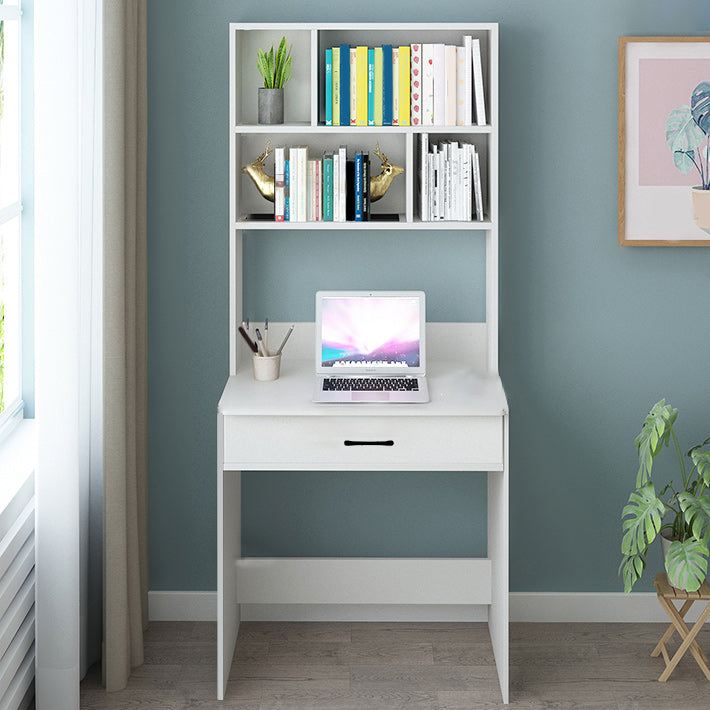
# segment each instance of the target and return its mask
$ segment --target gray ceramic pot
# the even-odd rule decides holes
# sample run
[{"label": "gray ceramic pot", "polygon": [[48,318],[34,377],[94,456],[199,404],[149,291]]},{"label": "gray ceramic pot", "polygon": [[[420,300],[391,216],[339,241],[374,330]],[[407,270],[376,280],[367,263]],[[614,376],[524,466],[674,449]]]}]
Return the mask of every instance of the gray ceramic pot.
[{"label": "gray ceramic pot", "polygon": [[283,124],[284,120],[284,89],[258,88],[258,124]]}]

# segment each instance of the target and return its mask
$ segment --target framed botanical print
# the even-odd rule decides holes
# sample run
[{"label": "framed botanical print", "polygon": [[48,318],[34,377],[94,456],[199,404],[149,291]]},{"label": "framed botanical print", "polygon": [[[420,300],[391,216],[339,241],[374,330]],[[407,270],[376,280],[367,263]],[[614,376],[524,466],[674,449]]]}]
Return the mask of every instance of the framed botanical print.
[{"label": "framed botanical print", "polygon": [[619,95],[618,212],[619,244],[626,246],[691,246],[710,245],[710,37],[620,37],[619,42]]}]

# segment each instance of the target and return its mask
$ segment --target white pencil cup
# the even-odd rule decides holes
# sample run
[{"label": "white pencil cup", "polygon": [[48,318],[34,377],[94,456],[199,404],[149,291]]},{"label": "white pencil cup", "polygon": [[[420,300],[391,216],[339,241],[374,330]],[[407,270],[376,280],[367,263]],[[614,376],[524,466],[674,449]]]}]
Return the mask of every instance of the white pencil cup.
[{"label": "white pencil cup", "polygon": [[258,381],[272,381],[279,378],[280,368],[281,354],[264,357],[254,354],[252,359],[254,379]]}]

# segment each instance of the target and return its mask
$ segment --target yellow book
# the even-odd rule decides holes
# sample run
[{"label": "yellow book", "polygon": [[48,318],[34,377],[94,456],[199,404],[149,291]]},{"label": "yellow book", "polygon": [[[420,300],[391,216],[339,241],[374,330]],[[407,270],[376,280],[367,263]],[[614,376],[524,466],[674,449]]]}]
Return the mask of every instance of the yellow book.
[{"label": "yellow book", "polygon": [[374,47],[374,119],[376,127],[383,125],[383,72],[383,54],[382,47]]},{"label": "yellow book", "polygon": [[338,46],[332,48],[332,85],[332,95],[333,107],[332,126],[340,126],[340,84],[341,80],[340,73],[340,47]]},{"label": "yellow book", "polygon": [[358,46],[356,50],[357,93],[356,116],[356,126],[367,126],[368,103],[367,88],[368,46]]},{"label": "yellow book", "polygon": [[410,126],[410,46],[406,45],[399,48],[399,126]]}]

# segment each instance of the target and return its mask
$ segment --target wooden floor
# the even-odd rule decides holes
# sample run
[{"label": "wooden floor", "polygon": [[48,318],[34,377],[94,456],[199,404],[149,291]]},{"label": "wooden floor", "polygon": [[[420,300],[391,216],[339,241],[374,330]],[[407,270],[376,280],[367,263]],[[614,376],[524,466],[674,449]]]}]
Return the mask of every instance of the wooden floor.
[{"label": "wooden floor", "polygon": [[[212,623],[152,623],[145,637],[145,664],[134,671],[127,690],[107,695],[100,685],[100,670],[92,669],[81,685],[81,708],[88,710],[212,710],[221,709],[258,710],[287,709],[362,710],[474,710],[503,707],[486,624],[432,623],[242,623],[225,702],[216,701],[216,625]],[[664,666],[662,658],[651,658],[649,654],[667,626],[658,624],[541,624],[511,623],[511,708],[549,708],[703,710],[710,708],[710,685],[688,653],[666,684],[656,681]],[[710,630],[702,630],[698,639],[703,648],[710,651]]]}]

